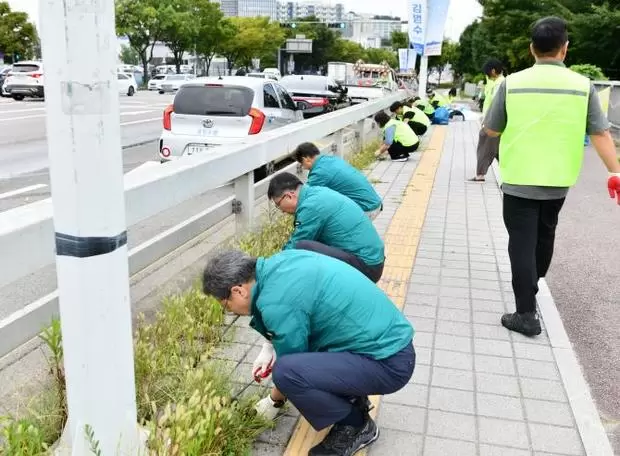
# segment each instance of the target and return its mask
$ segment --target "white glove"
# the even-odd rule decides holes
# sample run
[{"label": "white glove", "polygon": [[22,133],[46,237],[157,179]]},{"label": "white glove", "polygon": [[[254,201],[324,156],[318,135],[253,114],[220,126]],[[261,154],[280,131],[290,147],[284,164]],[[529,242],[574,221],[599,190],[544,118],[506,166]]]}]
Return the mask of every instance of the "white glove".
[{"label": "white glove", "polygon": [[262,377],[267,371],[271,369],[276,359],[276,355],[272,343],[266,342],[262,344],[262,348],[259,354],[253,363],[252,372],[253,377],[257,379],[260,382],[261,379],[267,377]]},{"label": "white glove", "polygon": [[271,399],[270,395],[266,395],[268,396],[259,401],[254,407],[258,415],[268,420],[274,420],[278,414],[281,409],[274,406],[275,402]]}]

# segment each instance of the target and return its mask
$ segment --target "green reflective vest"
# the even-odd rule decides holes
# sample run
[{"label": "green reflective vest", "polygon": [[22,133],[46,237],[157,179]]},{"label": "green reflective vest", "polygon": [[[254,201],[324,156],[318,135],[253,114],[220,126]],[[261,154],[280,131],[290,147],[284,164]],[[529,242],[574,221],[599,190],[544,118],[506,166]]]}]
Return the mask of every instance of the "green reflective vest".
[{"label": "green reflective vest", "polygon": [[432,105],[428,102],[420,99],[415,102],[417,107],[423,111],[426,115],[433,115],[435,111],[435,110]]},{"label": "green reflective vest", "polygon": [[430,103],[437,101],[438,105],[438,107],[442,107],[447,105],[449,104],[445,97],[437,93],[435,93],[433,97],[430,101],[432,102]]},{"label": "green reflective vest", "polygon": [[383,128],[384,135],[386,129],[392,126],[396,126],[395,127],[394,141],[399,143],[406,147],[412,146],[418,143],[419,139],[410,127],[405,123],[396,119],[391,119],[387,123]]},{"label": "green reflective vest", "polygon": [[484,99],[482,112],[484,116],[490,107],[496,92],[501,82],[505,79],[503,75],[500,75],[494,80],[487,78],[487,82],[484,91],[485,95]]},{"label": "green reflective vest", "polygon": [[429,127],[431,123],[428,117],[423,111],[416,107],[403,106],[402,116],[398,114],[397,119],[405,122],[404,115],[409,112],[413,112],[414,116],[412,120],[417,123],[424,125],[427,127]]},{"label": "green reflective vest", "polygon": [[506,78],[506,102],[507,124],[500,141],[500,166],[502,179],[506,184],[558,187],[569,187],[575,184],[579,175],[584,153],[584,138],[587,120],[590,83],[589,79],[562,66],[550,65],[536,65],[528,69],[511,75]]}]

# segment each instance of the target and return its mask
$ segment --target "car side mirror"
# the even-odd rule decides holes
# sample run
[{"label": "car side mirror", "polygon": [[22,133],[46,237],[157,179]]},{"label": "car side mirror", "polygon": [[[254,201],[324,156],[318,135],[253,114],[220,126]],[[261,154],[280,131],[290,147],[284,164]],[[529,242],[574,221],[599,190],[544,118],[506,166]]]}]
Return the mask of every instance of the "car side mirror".
[{"label": "car side mirror", "polygon": [[306,108],[306,103],[301,101],[297,101],[296,104],[296,109],[299,110],[305,110]]}]

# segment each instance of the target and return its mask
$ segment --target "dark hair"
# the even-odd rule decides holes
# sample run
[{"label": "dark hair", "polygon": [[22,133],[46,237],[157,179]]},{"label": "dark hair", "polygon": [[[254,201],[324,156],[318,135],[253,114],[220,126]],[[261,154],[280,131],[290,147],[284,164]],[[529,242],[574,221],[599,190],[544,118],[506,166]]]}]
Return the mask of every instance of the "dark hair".
[{"label": "dark hair", "polygon": [[390,107],[390,112],[394,113],[395,112],[400,108],[404,106],[404,104],[398,101],[395,101]]},{"label": "dark hair", "polygon": [[275,197],[279,197],[288,191],[292,191],[296,190],[299,186],[303,184],[299,178],[293,174],[287,172],[283,172],[274,176],[271,180],[269,184],[267,195],[269,200]]},{"label": "dark hair", "polygon": [[294,152],[294,154],[296,161],[301,163],[303,158],[311,158],[320,155],[320,151],[316,145],[310,142],[306,142],[297,146]]},{"label": "dark hair", "polygon": [[386,113],[384,111],[380,111],[375,115],[374,119],[381,128],[383,128],[390,120],[390,116]]},{"label": "dark hair", "polygon": [[418,96],[415,96],[413,99],[413,101],[414,103],[419,100],[420,100],[422,99]]},{"label": "dark hair", "polygon": [[568,40],[568,26],[566,21],[559,17],[551,16],[540,19],[532,26],[531,39],[534,50],[537,56],[543,57],[548,56],[552,56],[558,53]]},{"label": "dark hair", "polygon": [[483,66],[482,70],[484,74],[488,76],[491,74],[492,70],[495,70],[497,74],[498,74],[502,73],[503,69],[503,65],[501,61],[495,58],[491,58],[487,60]]},{"label": "dark hair", "polygon": [[416,101],[412,98],[409,99],[408,98],[405,104],[410,107],[414,107],[413,106],[415,102]]},{"label": "dark hair", "polygon": [[457,93],[457,89],[454,87],[449,90],[449,96],[456,97]]},{"label": "dark hair", "polygon": [[221,300],[226,299],[230,297],[232,287],[247,283],[255,278],[256,264],[256,259],[239,250],[230,250],[216,253],[208,262],[203,272],[203,281],[202,285],[204,294],[209,295]]}]

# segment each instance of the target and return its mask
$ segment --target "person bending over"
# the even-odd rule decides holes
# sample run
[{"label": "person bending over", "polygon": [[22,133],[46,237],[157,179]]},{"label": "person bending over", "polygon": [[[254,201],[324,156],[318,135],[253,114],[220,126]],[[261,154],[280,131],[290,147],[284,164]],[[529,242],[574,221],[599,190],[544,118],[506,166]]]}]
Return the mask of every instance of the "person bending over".
[{"label": "person bending over", "polygon": [[238,315],[251,315],[250,326],[267,339],[253,366],[253,378],[262,378],[272,369],[273,388],[268,396],[259,401],[255,407],[259,415],[274,420],[288,399],[317,432],[332,426],[325,439],[309,451],[309,456],[350,456],[378,439],[379,429],[369,414],[369,395],[391,394],[407,386],[415,368],[414,329],[404,316],[380,289],[347,264],[317,253],[291,249],[266,258],[253,258],[240,251],[221,252],[208,262],[203,274],[203,292],[219,300],[226,309]]},{"label": "person bending over", "polygon": [[359,171],[345,160],[339,157],[327,155],[322,155],[315,144],[308,142],[299,145],[294,152],[295,159],[305,169],[309,171],[307,185],[326,187],[352,199],[372,219],[382,208],[382,200],[364,174]]},{"label": "person bending over", "polygon": [[395,102],[390,106],[390,111],[396,114],[396,119],[407,123],[418,137],[424,135],[430,126],[431,124],[430,119],[421,110],[416,107],[411,107],[404,103],[399,102]]},{"label": "person bending over", "polygon": [[304,185],[298,177],[290,173],[280,173],[273,177],[268,188],[268,197],[283,213],[294,214],[294,231],[283,249],[299,249],[313,251],[336,258],[354,267],[375,283],[379,281],[383,272],[385,258],[384,253],[384,244],[371,221],[357,204],[349,198],[335,191],[325,187]]},{"label": "person bending over", "polygon": [[374,119],[383,132],[383,143],[380,148],[378,156],[388,152],[392,161],[407,161],[410,154],[416,151],[419,146],[419,139],[415,133],[408,125],[401,121],[392,118],[382,110],[375,115]]}]

